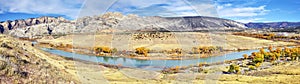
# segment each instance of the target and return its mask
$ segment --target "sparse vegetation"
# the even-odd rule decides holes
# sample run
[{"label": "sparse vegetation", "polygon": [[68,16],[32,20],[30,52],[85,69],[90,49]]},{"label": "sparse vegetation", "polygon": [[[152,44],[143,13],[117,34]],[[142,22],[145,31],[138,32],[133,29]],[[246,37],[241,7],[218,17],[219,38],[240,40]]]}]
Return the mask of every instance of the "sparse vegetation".
[{"label": "sparse vegetation", "polygon": [[146,33],[135,33],[132,35],[132,39],[135,40],[139,40],[144,39],[148,40],[159,39],[164,40],[175,36],[171,33],[163,32],[148,32]]},{"label": "sparse vegetation", "polygon": [[224,49],[222,47],[216,46],[199,46],[197,47],[193,47],[192,49],[192,53],[195,54],[211,54],[216,52],[220,52]]}]

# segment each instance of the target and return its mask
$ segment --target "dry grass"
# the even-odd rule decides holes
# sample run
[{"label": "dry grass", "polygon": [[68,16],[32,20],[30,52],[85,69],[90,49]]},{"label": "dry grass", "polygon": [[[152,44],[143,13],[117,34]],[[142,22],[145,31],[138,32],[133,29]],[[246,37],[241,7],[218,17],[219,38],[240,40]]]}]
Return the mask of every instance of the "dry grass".
[{"label": "dry grass", "polygon": [[255,49],[272,45],[274,46],[295,45],[295,43],[285,42],[276,42],[269,40],[260,39],[248,37],[231,35],[229,34],[216,34],[208,33],[186,32],[177,32],[175,33],[171,33],[175,36],[174,37],[170,37],[166,39],[155,38],[146,39],[133,40],[132,38],[132,34],[108,34],[86,35],[69,35],[65,36],[55,39],[40,39],[39,42],[49,43],[54,44],[61,44],[59,43],[68,44],[73,44],[74,47],[78,47],[87,48],[89,49],[95,46],[109,46],[115,48],[122,51],[123,50],[129,50],[134,51],[135,48],[141,47],[145,47],[150,49],[151,50],[166,50],[179,48],[184,50],[187,51],[191,51],[192,47],[203,46],[218,46],[222,47],[227,50],[248,49]]},{"label": "dry grass", "polygon": [[59,63],[63,62],[59,60],[56,60],[43,53],[38,49],[34,47],[32,47],[30,42],[24,41],[20,41],[11,37],[3,35],[0,35],[0,46],[1,44],[0,53],[0,61],[4,64],[0,65],[2,68],[0,71],[0,76],[1,84],[24,83],[71,83],[73,80],[73,83],[77,83],[80,82],[73,77],[74,74],[70,74],[65,68],[64,66]]}]

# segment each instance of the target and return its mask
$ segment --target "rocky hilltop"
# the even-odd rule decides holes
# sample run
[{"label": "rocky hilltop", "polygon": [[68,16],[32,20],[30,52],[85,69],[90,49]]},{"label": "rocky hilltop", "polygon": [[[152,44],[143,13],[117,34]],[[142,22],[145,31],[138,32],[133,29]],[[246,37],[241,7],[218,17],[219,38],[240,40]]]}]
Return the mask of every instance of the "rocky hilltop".
[{"label": "rocky hilltop", "polygon": [[114,12],[109,12],[99,16],[90,16],[79,18],[74,21],[68,21],[61,17],[48,17],[32,18],[25,20],[20,20],[1,22],[0,27],[1,33],[8,34],[18,37],[24,37],[33,38],[44,35],[58,35],[74,33],[85,33],[98,32],[106,30],[111,30],[111,31],[115,30],[120,31],[188,31],[211,30],[240,30],[246,28],[243,23],[238,22],[231,20],[224,19],[212,17],[197,16],[191,17],[162,17],[154,16],[144,17],[140,17],[136,15],[128,14],[130,15],[123,15],[120,13]]}]

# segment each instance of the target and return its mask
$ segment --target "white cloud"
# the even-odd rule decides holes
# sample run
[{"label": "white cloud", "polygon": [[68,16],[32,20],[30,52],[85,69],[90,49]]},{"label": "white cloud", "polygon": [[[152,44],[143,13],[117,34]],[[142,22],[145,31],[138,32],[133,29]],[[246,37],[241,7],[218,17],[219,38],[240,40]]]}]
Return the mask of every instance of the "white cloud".
[{"label": "white cloud", "polygon": [[0,9],[5,12],[20,13],[38,14],[55,14],[64,15],[72,18],[76,17],[80,7],[83,1],[84,0],[12,0],[8,1],[4,0],[0,0]]},{"label": "white cloud", "polygon": [[249,5],[251,6],[245,5],[243,4],[242,6],[238,4],[216,4],[217,6],[217,10],[220,17],[225,18],[231,19],[234,20],[245,23],[252,22],[259,22],[263,20],[265,18],[259,18],[262,16],[266,15],[271,11],[266,9],[266,5],[255,6]]},{"label": "white cloud", "polygon": [[223,5],[219,5],[218,7],[217,5],[217,10],[220,16],[223,17],[251,17],[264,15],[268,13],[270,11],[264,8],[266,7],[265,5],[257,7],[234,7],[226,5],[225,6]]}]

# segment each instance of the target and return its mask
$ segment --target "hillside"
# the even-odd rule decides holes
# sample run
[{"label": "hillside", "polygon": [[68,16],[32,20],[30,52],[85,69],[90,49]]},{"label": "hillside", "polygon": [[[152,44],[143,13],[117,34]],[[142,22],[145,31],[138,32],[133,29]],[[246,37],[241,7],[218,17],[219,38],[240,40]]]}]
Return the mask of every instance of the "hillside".
[{"label": "hillside", "polygon": [[[0,46],[1,44],[0,51],[0,83],[3,84],[20,84],[20,83],[24,84],[31,83],[29,84],[34,84],[55,83],[53,84],[62,83],[78,83],[77,79],[74,78],[73,74],[71,74],[62,67],[64,66],[57,64],[60,63],[60,62],[50,57],[50,55],[47,55],[39,50],[33,47],[32,47],[30,42],[22,41],[20,41],[11,37],[3,35],[0,35]],[[63,61],[63,59],[60,60]]]}]

